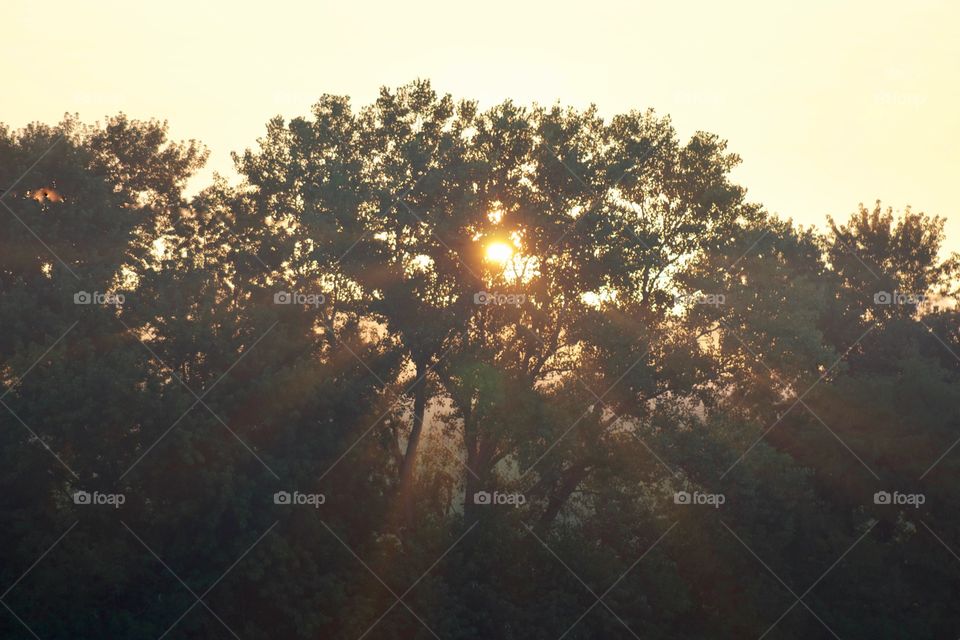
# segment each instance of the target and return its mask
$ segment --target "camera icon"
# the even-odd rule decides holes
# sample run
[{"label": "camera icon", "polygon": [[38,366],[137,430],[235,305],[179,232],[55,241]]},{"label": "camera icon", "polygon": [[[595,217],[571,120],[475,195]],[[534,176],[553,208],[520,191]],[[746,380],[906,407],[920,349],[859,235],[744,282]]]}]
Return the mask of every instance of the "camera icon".
[{"label": "camera icon", "polygon": [[474,504],[481,505],[487,505],[491,504],[492,497],[490,493],[486,491],[479,491],[475,492],[473,498]]},{"label": "camera icon", "polygon": [[880,291],[874,294],[874,303],[882,305],[890,305],[893,301],[893,297],[891,293],[884,291]]},{"label": "camera icon", "polygon": [[679,491],[674,493],[674,504],[685,505],[691,504],[692,500],[690,492],[685,491]]},{"label": "camera icon", "polygon": [[73,299],[75,304],[88,305],[92,303],[92,294],[85,291],[81,291],[74,294]]},{"label": "camera icon", "polygon": [[886,491],[879,491],[874,494],[874,503],[878,505],[889,505],[892,501],[892,497],[890,493]]},{"label": "camera icon", "polygon": [[278,491],[273,495],[274,504],[283,505],[288,505],[292,503],[292,496],[290,492],[284,491]]},{"label": "camera icon", "polygon": [[74,504],[81,505],[87,505],[91,504],[91,494],[86,491],[80,490],[73,493],[73,500]]},{"label": "camera icon", "polygon": [[490,303],[491,299],[491,294],[484,291],[474,293],[473,299],[475,304],[482,305],[486,305]]},{"label": "camera icon", "polygon": [[292,304],[292,294],[284,291],[274,293],[274,304]]}]

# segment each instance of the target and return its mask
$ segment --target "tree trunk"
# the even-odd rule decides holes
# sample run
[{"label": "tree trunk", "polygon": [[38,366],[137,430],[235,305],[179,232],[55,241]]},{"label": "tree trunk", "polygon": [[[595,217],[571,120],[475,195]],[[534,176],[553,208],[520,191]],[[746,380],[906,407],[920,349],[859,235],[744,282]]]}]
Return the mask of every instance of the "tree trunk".
[{"label": "tree trunk", "polygon": [[471,415],[466,415],[464,422],[464,442],[466,450],[465,487],[464,520],[467,525],[472,524],[477,518],[477,509],[474,499],[474,495],[483,488],[479,479],[473,476],[473,472],[484,473],[477,470],[479,466],[479,450],[478,435]]},{"label": "tree trunk", "polygon": [[426,380],[427,365],[425,360],[416,362],[416,377],[413,389],[414,399],[413,422],[404,457],[401,465],[398,490],[399,511],[402,516],[404,524],[409,525],[414,522],[414,486],[417,450],[421,436],[425,414],[427,385]]},{"label": "tree trunk", "polygon": [[550,495],[546,509],[536,525],[538,532],[545,533],[575,490],[589,473],[589,467],[582,465],[570,469],[563,477],[559,487]]}]

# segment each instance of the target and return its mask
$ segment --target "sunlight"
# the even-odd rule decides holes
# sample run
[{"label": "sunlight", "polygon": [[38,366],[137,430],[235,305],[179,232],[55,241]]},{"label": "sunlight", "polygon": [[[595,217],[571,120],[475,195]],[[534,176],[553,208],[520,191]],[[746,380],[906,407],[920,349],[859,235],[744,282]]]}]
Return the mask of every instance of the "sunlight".
[{"label": "sunlight", "polygon": [[513,248],[509,245],[503,242],[493,242],[486,247],[485,256],[486,260],[502,265],[505,265],[511,258],[513,254]]},{"label": "sunlight", "polygon": [[161,236],[155,239],[152,243],[151,254],[154,259],[159,260],[163,259],[168,249],[167,239]]},{"label": "sunlight", "polygon": [[609,303],[616,302],[617,298],[617,291],[606,287],[603,287],[596,291],[590,291],[584,292],[580,295],[580,299],[588,306],[595,308],[599,308],[605,303]]},{"label": "sunlight", "polygon": [[38,202],[43,203],[44,201],[55,202],[63,202],[64,200],[62,196],[57,191],[50,187],[43,187],[26,193],[28,197]]}]

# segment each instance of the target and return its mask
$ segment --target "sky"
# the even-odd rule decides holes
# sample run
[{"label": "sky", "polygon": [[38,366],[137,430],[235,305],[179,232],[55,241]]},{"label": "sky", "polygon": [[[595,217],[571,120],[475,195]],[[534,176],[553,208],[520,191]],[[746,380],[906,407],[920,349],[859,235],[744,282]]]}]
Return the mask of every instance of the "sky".
[{"label": "sky", "polygon": [[580,107],[595,103],[603,115],[650,107],[671,117],[682,138],[700,129],[720,135],[744,161],[734,175],[752,200],[801,223],[823,225],[827,214],[843,219],[863,201],[946,216],[949,249],[960,250],[960,7],[960,1],[911,0],[907,2],[788,1],[534,2],[491,0],[469,3],[412,0],[400,3],[272,1],[268,3],[172,1],[157,3],[4,0],[0,61],[0,121],[17,128],[31,121],[57,122],[67,111],[91,122],[122,111],[133,117],[168,119],[172,137],[200,139],[212,150],[208,171],[195,183],[202,184],[213,170],[231,174],[230,152],[254,146],[270,116],[303,116],[322,93],[347,94],[358,107],[373,101],[380,86],[397,86],[418,78],[430,78],[437,90],[489,106],[509,97],[517,102],[562,103]]}]

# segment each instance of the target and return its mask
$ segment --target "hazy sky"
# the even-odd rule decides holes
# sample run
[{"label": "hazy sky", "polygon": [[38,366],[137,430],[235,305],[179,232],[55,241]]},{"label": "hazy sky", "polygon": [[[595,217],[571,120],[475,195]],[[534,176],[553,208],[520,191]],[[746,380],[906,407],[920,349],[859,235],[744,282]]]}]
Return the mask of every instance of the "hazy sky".
[{"label": "hazy sky", "polygon": [[802,222],[822,224],[827,213],[845,217],[860,202],[882,201],[946,216],[951,247],[960,245],[960,1],[856,2],[689,2],[533,2],[489,0],[474,2],[268,2],[249,7],[237,2],[169,1],[161,3],[4,1],[0,50],[0,121],[16,127],[33,120],[58,121],[64,112],[78,112],[83,120],[95,120],[122,110],[134,117],[169,119],[174,137],[202,139],[212,150],[211,169],[230,172],[229,152],[253,145],[269,117],[302,115],[321,93],[349,94],[357,106],[370,102],[381,85],[397,86],[418,77],[431,78],[436,89],[489,105],[508,97],[520,102],[562,102],[583,107],[594,101],[605,115],[647,106],[671,115],[684,138],[698,128],[720,134],[744,160],[736,178],[769,209]]}]

